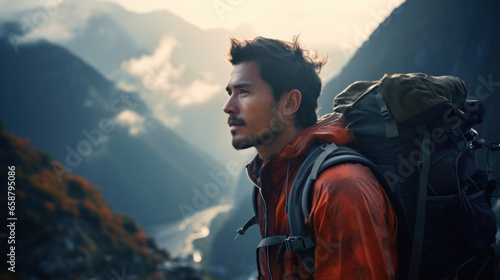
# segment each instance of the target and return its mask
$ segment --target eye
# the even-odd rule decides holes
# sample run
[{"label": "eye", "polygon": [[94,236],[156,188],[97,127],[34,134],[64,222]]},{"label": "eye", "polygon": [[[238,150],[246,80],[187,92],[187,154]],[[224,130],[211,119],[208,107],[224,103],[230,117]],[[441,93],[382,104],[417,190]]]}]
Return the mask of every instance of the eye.
[{"label": "eye", "polygon": [[240,94],[249,94],[250,92],[244,89],[241,89],[240,92]]}]

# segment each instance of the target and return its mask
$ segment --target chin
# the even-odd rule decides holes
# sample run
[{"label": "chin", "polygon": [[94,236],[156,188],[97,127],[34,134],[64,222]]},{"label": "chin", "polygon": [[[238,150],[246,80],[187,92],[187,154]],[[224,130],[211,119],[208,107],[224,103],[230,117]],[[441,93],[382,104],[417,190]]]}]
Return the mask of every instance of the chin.
[{"label": "chin", "polygon": [[237,150],[242,150],[253,147],[254,146],[252,142],[247,139],[233,139],[232,142],[232,146]]}]

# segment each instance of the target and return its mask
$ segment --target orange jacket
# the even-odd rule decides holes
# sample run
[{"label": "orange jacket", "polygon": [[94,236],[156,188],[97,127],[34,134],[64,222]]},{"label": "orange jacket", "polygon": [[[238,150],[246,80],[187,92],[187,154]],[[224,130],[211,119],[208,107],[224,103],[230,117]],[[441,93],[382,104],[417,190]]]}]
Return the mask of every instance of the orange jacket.
[{"label": "orange jacket", "polygon": [[[396,244],[397,224],[396,217],[385,193],[368,167],[357,164],[342,164],[323,171],[319,176],[313,187],[311,212],[306,218],[305,223],[314,238],[316,246],[315,255],[315,279],[394,279],[397,262],[397,251]],[[285,211],[287,165],[289,168],[288,195],[294,178],[303,161],[308,150],[315,141],[333,143],[341,145],[353,140],[345,127],[345,121],[342,115],[335,113],[311,127],[304,129],[292,143],[286,146],[278,153],[263,161],[258,156],[246,166],[249,177],[258,188],[260,194],[257,201],[259,226],[262,237],[289,234],[288,215]],[[258,259],[259,279],[313,279],[294,252],[287,251],[282,262],[275,263],[281,245],[275,245],[258,250]],[[267,221],[263,215],[267,212]]]}]

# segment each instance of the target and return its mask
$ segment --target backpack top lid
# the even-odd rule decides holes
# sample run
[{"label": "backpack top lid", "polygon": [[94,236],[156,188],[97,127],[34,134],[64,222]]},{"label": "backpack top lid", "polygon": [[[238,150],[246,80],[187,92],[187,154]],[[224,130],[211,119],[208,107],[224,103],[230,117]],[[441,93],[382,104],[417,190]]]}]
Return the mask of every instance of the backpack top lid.
[{"label": "backpack top lid", "polygon": [[396,121],[401,122],[407,121],[411,118],[429,110],[434,107],[443,103],[447,103],[455,106],[464,102],[467,96],[468,91],[466,83],[457,77],[451,76],[432,76],[420,73],[385,75],[380,81],[380,90],[385,101],[388,105]]},{"label": "backpack top lid", "polygon": [[420,123],[426,118],[424,122],[428,122],[434,112],[441,115],[447,109],[457,107],[465,101],[468,93],[467,85],[464,81],[457,77],[451,76],[433,76],[422,73],[411,73],[407,74],[397,74],[389,75],[385,74],[379,81],[369,81],[357,82],[351,85],[338,95],[334,101],[334,111],[344,113],[346,109],[362,98],[365,92],[369,92],[374,86],[378,86],[384,100],[391,111],[392,115],[397,122],[402,122],[415,125]]}]

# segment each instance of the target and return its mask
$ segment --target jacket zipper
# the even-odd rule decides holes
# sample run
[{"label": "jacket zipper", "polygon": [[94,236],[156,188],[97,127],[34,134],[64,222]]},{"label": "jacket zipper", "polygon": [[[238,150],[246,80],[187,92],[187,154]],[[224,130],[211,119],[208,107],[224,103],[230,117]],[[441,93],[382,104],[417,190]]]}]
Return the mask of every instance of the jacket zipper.
[{"label": "jacket zipper", "polygon": [[[259,190],[259,194],[262,200],[264,213],[263,214],[265,223],[264,226],[264,237],[267,237],[268,233],[268,217],[266,201],[265,200],[262,191],[262,180],[259,180],[258,185],[256,183],[255,185]],[[266,247],[266,264],[268,273],[270,280],[274,279],[273,278],[271,272],[270,264],[269,259],[269,249],[270,248]],[[248,178],[252,181],[251,176],[247,173]],[[262,174],[262,165],[259,173]],[[260,264],[258,264],[259,269],[260,268]]]},{"label": "jacket zipper", "polygon": [[[267,207],[262,191],[262,181],[260,181],[258,186],[257,186],[259,190],[259,194],[261,198],[263,205],[263,210],[264,210],[263,214],[265,223],[264,226],[264,237],[267,237],[268,227],[268,220]],[[271,280],[273,279],[272,277],[269,259],[269,249],[270,248],[266,247],[266,263],[269,277]]]}]

